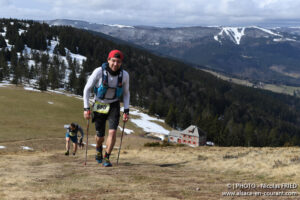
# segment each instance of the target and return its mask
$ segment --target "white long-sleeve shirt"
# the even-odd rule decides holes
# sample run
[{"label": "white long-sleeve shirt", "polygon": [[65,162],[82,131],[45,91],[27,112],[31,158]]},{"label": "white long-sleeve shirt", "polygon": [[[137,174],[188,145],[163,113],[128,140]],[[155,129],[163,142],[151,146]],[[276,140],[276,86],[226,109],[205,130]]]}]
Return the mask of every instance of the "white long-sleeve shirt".
[{"label": "white long-sleeve shirt", "polygon": [[[97,67],[93,72],[90,77],[89,77],[84,89],[83,98],[84,104],[84,108],[89,108],[89,99],[91,90],[95,87],[99,88],[102,82],[102,67]],[[129,91],[129,74],[124,69],[123,71],[122,85],[123,89],[123,97],[124,109],[129,109],[130,92]],[[111,87],[116,87],[118,82],[118,75],[114,76],[113,76],[108,72],[107,71],[108,77],[108,86]],[[115,102],[119,100],[117,97],[114,99],[99,99],[96,94],[93,101],[97,101],[103,103],[111,103]]]}]

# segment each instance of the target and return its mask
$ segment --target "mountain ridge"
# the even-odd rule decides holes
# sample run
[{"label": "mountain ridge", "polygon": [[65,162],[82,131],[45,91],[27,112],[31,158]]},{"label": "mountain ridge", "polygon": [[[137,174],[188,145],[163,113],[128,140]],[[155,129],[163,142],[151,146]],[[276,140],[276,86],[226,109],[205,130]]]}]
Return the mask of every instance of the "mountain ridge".
[{"label": "mountain ridge", "polygon": [[[140,46],[157,54],[168,56],[193,64],[199,67],[203,66],[211,69],[218,70],[240,76],[246,79],[251,79],[254,81],[260,81],[279,84],[300,85],[300,79],[287,75],[294,73],[299,73],[300,59],[298,55],[300,52],[300,36],[295,29],[300,33],[300,29],[290,28],[276,28],[272,29],[255,26],[237,27],[199,27],[159,28],[157,27],[145,28],[137,26],[133,28],[121,28],[104,25],[98,25],[94,24],[92,28],[88,28],[86,23],[85,29],[96,31],[109,35]],[[60,24],[68,24],[78,28],[84,28],[76,25],[76,21],[69,20],[67,21],[61,21]],[[273,65],[283,66],[285,74],[271,69]],[[54,22],[48,21],[49,25]]]}]

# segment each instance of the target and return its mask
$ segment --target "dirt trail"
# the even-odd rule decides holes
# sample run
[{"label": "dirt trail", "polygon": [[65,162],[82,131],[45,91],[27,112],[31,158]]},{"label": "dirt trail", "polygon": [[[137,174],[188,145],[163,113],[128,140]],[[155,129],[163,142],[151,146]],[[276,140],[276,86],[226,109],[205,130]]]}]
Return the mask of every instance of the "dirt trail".
[{"label": "dirt trail", "polygon": [[[254,199],[254,197],[222,197],[221,192],[228,191],[227,184],[243,182],[250,183],[280,183],[293,182],[300,184],[299,175],[294,172],[300,171],[300,163],[296,158],[299,154],[299,148],[236,148],[206,147],[195,148],[183,147],[162,147],[151,148],[141,147],[137,148],[125,147],[121,152],[119,165],[116,166],[117,149],[113,153],[111,159],[114,166],[110,168],[105,168],[95,162],[94,157],[94,148],[89,148],[87,165],[84,167],[84,150],[80,150],[76,156],[65,156],[63,150],[35,151],[30,152],[24,151],[2,153],[0,161],[0,199],[8,200],[15,199],[94,199],[130,199],[165,199],[169,200],[182,199]],[[259,197],[255,199],[287,199],[282,197],[274,198]],[[281,165],[276,160],[282,160],[286,165]],[[291,162],[284,162],[285,157]],[[266,157],[273,159],[271,163]],[[264,170],[259,168],[265,164]],[[289,199],[298,199],[294,197]]]},{"label": "dirt trail", "polygon": [[[116,166],[116,154],[111,157],[114,167],[110,168],[105,168],[95,162],[93,152],[89,153],[87,166],[83,166],[84,156],[83,150],[76,157],[71,156],[67,157],[63,155],[63,151],[39,152],[24,152],[2,155],[0,165],[1,170],[0,187],[0,193],[3,199],[185,199],[193,196],[197,199],[197,192],[196,188],[203,184],[194,172],[190,173],[188,168],[184,168],[188,161],[164,162],[159,158],[155,163],[152,159],[147,161],[147,155],[143,156],[144,153],[151,153],[151,151],[125,150],[121,154],[119,166]],[[189,173],[187,180],[185,173]],[[191,177],[191,173],[195,175],[195,178]]]}]

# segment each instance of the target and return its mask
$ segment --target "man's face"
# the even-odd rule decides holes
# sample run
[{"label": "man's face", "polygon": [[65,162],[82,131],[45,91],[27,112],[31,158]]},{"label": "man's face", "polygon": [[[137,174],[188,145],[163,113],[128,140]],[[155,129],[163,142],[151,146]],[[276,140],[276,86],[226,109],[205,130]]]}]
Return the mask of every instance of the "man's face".
[{"label": "man's face", "polygon": [[116,71],[121,67],[122,61],[120,58],[110,58],[108,59],[109,67],[110,67],[112,71]]},{"label": "man's face", "polygon": [[75,129],[75,127],[71,126],[70,127],[73,132]]}]

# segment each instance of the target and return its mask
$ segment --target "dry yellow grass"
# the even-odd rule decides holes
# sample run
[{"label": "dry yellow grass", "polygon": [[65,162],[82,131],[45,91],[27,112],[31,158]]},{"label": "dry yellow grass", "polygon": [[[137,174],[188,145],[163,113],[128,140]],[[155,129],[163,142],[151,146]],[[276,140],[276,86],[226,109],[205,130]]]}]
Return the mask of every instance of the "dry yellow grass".
[{"label": "dry yellow grass", "polygon": [[[47,143],[56,143],[56,150],[49,145],[47,150],[36,150],[31,152],[7,150],[1,154],[0,166],[1,170],[0,175],[0,199],[133,199],[287,199],[287,197],[224,197],[220,193],[228,191],[227,183],[251,183],[259,185],[263,183],[270,184],[293,183],[300,184],[300,149],[295,147],[283,148],[253,148],[231,147],[200,147],[196,148],[186,147],[143,147],[143,144],[150,140],[137,136],[131,135],[124,138],[120,158],[119,166],[116,166],[117,149],[114,150],[111,160],[114,166],[110,168],[104,168],[95,162],[94,157],[95,149],[89,146],[87,166],[84,166],[84,150],[80,150],[78,155],[66,157],[63,150],[64,143],[54,140]],[[300,192],[298,187],[296,190],[285,190],[289,191]],[[299,195],[289,199],[300,199]],[[29,141],[21,143],[26,146]],[[271,191],[266,189],[258,191]],[[117,142],[116,147],[120,146]]]}]

